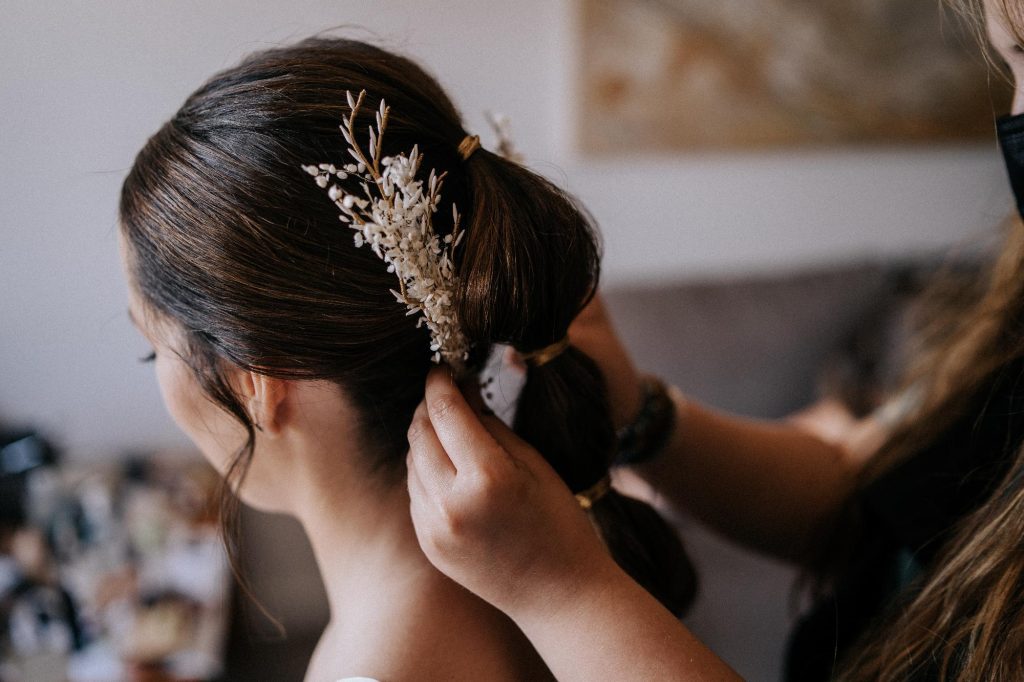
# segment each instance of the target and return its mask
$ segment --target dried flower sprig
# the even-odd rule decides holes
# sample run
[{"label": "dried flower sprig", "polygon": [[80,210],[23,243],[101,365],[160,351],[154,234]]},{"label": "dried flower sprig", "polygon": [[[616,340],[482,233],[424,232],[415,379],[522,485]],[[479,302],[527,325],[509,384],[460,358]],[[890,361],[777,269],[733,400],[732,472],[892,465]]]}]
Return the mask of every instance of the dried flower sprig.
[{"label": "dried flower sprig", "polygon": [[[354,241],[357,248],[366,245],[398,276],[399,291],[391,290],[397,301],[406,305],[408,315],[421,314],[418,327],[425,323],[430,331],[434,363],[444,361],[460,372],[469,356],[469,345],[459,325],[454,305],[456,286],[453,253],[465,234],[460,230],[460,215],[453,203],[453,230],[442,239],[433,231],[432,216],[438,210],[445,173],[438,174],[431,168],[426,184],[416,177],[423,159],[416,144],[408,155],[381,156],[382,139],[387,126],[390,109],[382,99],[376,115],[376,126],[369,126],[369,146],[365,152],[356,141],[355,123],[366,94],[365,89],[356,97],[346,90],[349,115],[340,128],[353,161],[340,166],[324,163],[302,167],[330,197],[340,211],[339,219],[355,230]],[[334,178],[347,181],[351,177],[358,180],[363,196],[348,192],[334,182]]]},{"label": "dried flower sprig", "polygon": [[517,149],[512,139],[510,131],[510,120],[507,115],[491,112],[486,112],[485,115],[497,138],[498,142],[498,153],[505,158],[516,163],[522,164],[526,159]]}]

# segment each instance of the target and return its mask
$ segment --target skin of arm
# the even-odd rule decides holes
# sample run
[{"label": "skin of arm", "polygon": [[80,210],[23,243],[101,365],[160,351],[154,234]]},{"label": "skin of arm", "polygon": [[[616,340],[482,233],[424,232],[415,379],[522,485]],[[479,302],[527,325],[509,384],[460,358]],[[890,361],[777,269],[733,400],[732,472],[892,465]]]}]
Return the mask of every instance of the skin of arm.
[{"label": "skin of arm", "polygon": [[684,509],[728,538],[746,546],[791,561],[802,561],[825,532],[851,491],[855,482],[859,464],[842,445],[828,442],[792,423],[753,420],[720,413],[686,399],[673,390],[677,425],[664,451],[651,461],[631,467],[619,475],[628,480],[631,475],[641,480],[652,493],[648,500],[667,513]]},{"label": "skin of arm", "polygon": [[[673,392],[677,420],[671,439],[653,461],[618,471],[617,481],[667,513],[684,510],[736,542],[785,559],[800,561],[828,525],[850,492],[863,459],[862,448],[849,447],[843,442],[823,439],[795,421],[763,421],[719,413]],[[571,342],[595,359],[604,374],[617,428],[628,423],[640,408],[639,374],[619,338],[599,296],[579,316],[570,330]]]},{"label": "skin of arm", "polygon": [[[569,491],[542,457],[496,418],[476,414],[446,372],[436,369],[428,378],[425,401],[419,406],[409,431],[408,480],[412,516],[420,546],[432,563],[448,576],[510,616],[529,639],[557,678],[565,680],[628,679],[731,680],[740,679],[659,603],[615,565]],[[812,540],[814,527],[830,515],[851,484],[853,467],[845,449],[793,423],[770,423],[721,415],[676,396],[677,426],[670,443],[654,462],[621,473],[657,490],[654,503],[686,509],[730,537],[776,555],[797,557]],[[639,408],[639,377],[597,299],[569,330],[573,343],[595,358],[607,379],[616,425],[627,423]]]},{"label": "skin of arm", "polygon": [[742,679],[702,643],[654,598],[625,574],[610,558],[589,567],[577,580],[577,589],[563,593],[563,598],[542,604],[522,604],[512,607],[508,613],[533,644],[559,680],[585,680],[604,679],[629,680],[731,681]]},{"label": "skin of arm", "polygon": [[566,681],[604,679],[737,680],[735,673],[692,635],[673,615],[615,565],[574,496],[543,458],[496,418],[476,414],[445,370],[434,370],[427,379],[426,397],[417,410],[409,430],[408,481],[411,514],[420,546],[431,562],[445,574],[510,616],[526,635],[557,679]]}]

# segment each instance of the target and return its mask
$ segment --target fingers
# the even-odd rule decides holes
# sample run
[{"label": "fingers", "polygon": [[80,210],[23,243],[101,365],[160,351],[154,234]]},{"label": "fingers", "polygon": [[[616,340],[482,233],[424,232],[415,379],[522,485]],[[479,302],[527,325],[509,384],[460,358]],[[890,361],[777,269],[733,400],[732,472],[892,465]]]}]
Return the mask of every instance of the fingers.
[{"label": "fingers", "polygon": [[443,495],[450,487],[456,473],[455,467],[438,438],[429,418],[426,403],[421,403],[415,412],[407,434],[410,447],[407,463],[411,495],[415,492],[423,492],[433,496]]},{"label": "fingers", "polygon": [[581,332],[586,333],[586,329],[596,326],[600,326],[608,324],[608,316],[601,293],[597,293],[578,315],[575,318],[569,328],[569,335],[575,345],[576,338]]},{"label": "fingers", "polygon": [[505,456],[502,450],[472,409],[447,371],[441,368],[432,370],[428,376],[424,401],[433,432],[451,462],[457,470],[478,468],[489,459]]},{"label": "fingers", "polygon": [[521,356],[512,346],[508,346],[503,357],[503,361],[505,365],[521,375],[526,373],[527,367]]},{"label": "fingers", "polygon": [[530,445],[522,439],[508,426],[500,419],[495,416],[486,416],[479,419],[482,425],[493,439],[502,449],[511,454],[516,453],[524,449],[533,449]]},{"label": "fingers", "polygon": [[438,490],[437,486],[429,490],[422,480],[414,457],[411,453],[408,460],[407,486],[409,495],[410,513],[417,541],[425,555],[433,561],[440,546],[437,541],[445,536],[437,534],[445,527],[438,525],[438,520],[444,517],[443,512],[447,490]]},{"label": "fingers", "polygon": [[568,489],[553,468],[534,447],[520,437],[498,417],[483,417],[481,422],[491,436],[503,451],[508,453],[508,459],[521,471],[527,472],[537,481],[552,483],[561,487],[568,493]]},{"label": "fingers", "polygon": [[427,490],[419,476],[417,469],[411,458],[407,459],[407,487],[410,499],[410,509],[414,522],[414,527],[418,527],[417,520],[424,516],[424,510],[430,508],[432,500],[431,494]]},{"label": "fingers", "polygon": [[509,474],[508,464],[540,481],[555,481],[564,486],[552,467],[533,446],[523,440],[498,418],[493,416],[477,416],[446,370],[436,368],[428,375],[424,400],[417,410],[410,428],[410,451],[408,461],[411,495],[423,492],[439,501],[444,500],[453,487],[456,476],[466,475],[471,478],[478,474],[489,480]]}]

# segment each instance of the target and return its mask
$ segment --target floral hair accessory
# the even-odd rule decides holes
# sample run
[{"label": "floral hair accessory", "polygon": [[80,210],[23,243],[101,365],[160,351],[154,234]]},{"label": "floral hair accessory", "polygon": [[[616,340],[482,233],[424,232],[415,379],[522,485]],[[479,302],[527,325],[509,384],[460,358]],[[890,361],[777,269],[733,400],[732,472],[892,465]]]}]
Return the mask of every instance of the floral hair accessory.
[{"label": "floral hair accessory", "polygon": [[[437,212],[445,173],[437,174],[431,169],[426,183],[416,178],[422,159],[416,144],[409,154],[381,157],[381,142],[388,122],[389,108],[382,99],[376,115],[376,127],[369,126],[369,147],[366,154],[356,142],[355,121],[366,94],[364,89],[356,98],[346,90],[350,115],[340,127],[353,161],[340,166],[328,163],[302,166],[328,194],[340,211],[339,219],[355,230],[354,241],[357,248],[366,245],[398,276],[399,290],[391,290],[397,301],[408,306],[408,315],[421,314],[417,326],[427,325],[430,331],[434,363],[443,361],[460,372],[469,356],[469,345],[459,325],[455,308],[456,277],[452,256],[465,234],[460,229],[460,216],[454,204],[452,233],[441,238],[433,231],[432,216]],[[350,176],[360,181],[362,195],[349,193],[333,182],[334,178],[345,181]]]},{"label": "floral hair accessory", "polygon": [[524,163],[525,158],[519,151],[513,142],[510,130],[510,122],[509,117],[503,114],[492,112],[487,112],[486,115],[488,122],[491,126],[498,140],[498,153],[502,156],[509,160],[520,164]]}]

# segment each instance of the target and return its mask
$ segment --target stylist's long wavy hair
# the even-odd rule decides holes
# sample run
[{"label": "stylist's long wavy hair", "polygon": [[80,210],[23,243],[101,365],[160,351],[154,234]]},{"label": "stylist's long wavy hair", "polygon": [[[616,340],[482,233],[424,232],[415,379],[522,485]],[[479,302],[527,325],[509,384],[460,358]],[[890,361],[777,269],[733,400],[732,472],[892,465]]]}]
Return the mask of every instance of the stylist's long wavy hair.
[{"label": "stylist's long wavy hair", "polygon": [[[1014,459],[1007,474],[982,507],[964,520],[934,561],[934,568],[919,579],[907,601],[896,604],[855,649],[840,678],[845,681],[916,679],[925,670],[939,669],[940,679],[967,682],[1024,680],[1024,449],[1006,455]],[[990,269],[985,292],[968,313],[938,319],[928,335],[931,348],[908,380],[926,386],[924,403],[891,437],[864,470],[861,484],[865,485],[938,438],[967,403],[986,387],[1007,364],[1024,356],[1024,226],[1016,217],[1006,223],[1007,235],[999,256]],[[1001,11],[1018,42],[1024,46],[1024,4],[1019,0],[992,0],[990,8]],[[983,0],[950,0],[983,40]]]}]

